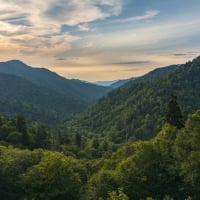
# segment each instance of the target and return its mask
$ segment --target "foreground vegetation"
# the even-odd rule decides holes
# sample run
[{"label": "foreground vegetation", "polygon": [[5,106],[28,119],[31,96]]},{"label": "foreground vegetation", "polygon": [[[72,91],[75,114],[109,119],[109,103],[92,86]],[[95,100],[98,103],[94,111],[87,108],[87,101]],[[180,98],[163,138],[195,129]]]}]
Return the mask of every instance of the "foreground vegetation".
[{"label": "foreground vegetation", "polygon": [[200,148],[199,144],[200,138],[200,110],[189,116],[185,124],[184,128],[178,128],[167,123],[163,127],[162,129],[154,139],[147,141],[141,141],[125,144],[115,152],[106,151],[101,158],[87,158],[83,152],[78,156],[73,153],[69,156],[69,151],[58,152],[50,150],[38,149],[32,150],[15,148],[12,146],[0,146],[0,193],[1,199],[11,200],[12,199],[33,199],[38,200],[59,199],[77,200],[75,199],[92,200],[107,199],[112,200],[116,199],[127,200],[152,199],[183,199],[190,198],[198,200],[200,195]]}]

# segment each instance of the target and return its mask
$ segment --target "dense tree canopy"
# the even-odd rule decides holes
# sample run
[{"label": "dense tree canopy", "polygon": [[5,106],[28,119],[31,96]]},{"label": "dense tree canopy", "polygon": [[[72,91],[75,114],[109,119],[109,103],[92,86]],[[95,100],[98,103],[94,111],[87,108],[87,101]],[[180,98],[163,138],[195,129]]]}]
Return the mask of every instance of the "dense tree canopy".
[{"label": "dense tree canopy", "polygon": [[[115,200],[154,199],[158,200],[169,199],[189,199],[198,200],[200,195],[200,170],[200,149],[199,145],[200,137],[200,110],[189,116],[184,128],[179,129],[174,126],[166,123],[155,138],[151,140],[125,144],[116,151],[112,152],[107,152],[100,158],[89,158],[85,157],[84,151],[89,151],[86,149],[78,150],[83,152],[77,155],[73,154],[74,148],[69,156],[70,147],[68,151],[60,152],[50,151],[41,149],[31,150],[19,149],[11,147],[0,146],[0,195],[2,200],[33,199],[42,199],[51,200],[55,199],[82,200]],[[10,130],[15,123],[9,120]]]},{"label": "dense tree canopy", "polygon": [[[163,125],[166,111],[167,112],[168,122],[172,123],[181,128],[183,125],[179,108],[181,109],[184,120],[188,114],[196,111],[200,106],[200,57],[190,62],[175,68],[175,71],[173,70],[167,73],[163,73],[162,76],[158,76],[158,70],[128,83],[124,86],[116,90],[115,90],[99,100],[96,104],[80,115],[67,126],[71,125],[72,133],[73,135],[74,130],[79,130],[80,135],[87,137],[98,135],[99,138],[106,138],[117,144],[122,143],[128,140],[134,141],[144,139],[148,139],[154,137],[156,133],[160,131]],[[177,101],[175,97],[172,97],[168,106],[168,99],[171,93],[178,97]]]}]

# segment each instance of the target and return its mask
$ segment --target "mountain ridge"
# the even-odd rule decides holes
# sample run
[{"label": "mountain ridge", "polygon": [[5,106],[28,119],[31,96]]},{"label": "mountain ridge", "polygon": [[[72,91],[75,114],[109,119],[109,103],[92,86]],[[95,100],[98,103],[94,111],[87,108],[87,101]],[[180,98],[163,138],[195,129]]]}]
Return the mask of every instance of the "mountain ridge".
[{"label": "mountain ridge", "polygon": [[142,77],[135,80],[131,81],[108,94],[100,99],[97,103],[81,114],[71,122],[71,126],[79,127],[79,132],[86,136],[88,132],[99,137],[106,137],[116,143],[120,143],[128,139],[134,140],[143,139],[147,139],[153,137],[155,133],[159,132],[163,122],[168,99],[171,93],[175,93],[178,97],[180,104],[183,109],[183,112],[190,113],[196,110],[200,107],[200,78],[200,56],[191,62],[181,65],[173,65],[166,68],[156,69]]},{"label": "mountain ridge", "polygon": [[39,86],[46,87],[50,89],[52,89],[68,97],[71,97],[75,99],[78,99],[85,102],[87,104],[89,104],[95,101],[99,98],[104,95],[111,90],[111,88],[103,87],[94,85],[90,83],[85,83],[81,81],[67,79],[45,68],[34,68],[18,60],[9,60],[11,61],[4,62],[0,62],[0,72],[8,74],[12,74],[18,76],[22,78],[30,81]]},{"label": "mountain ridge", "polygon": [[85,108],[84,104],[74,99],[71,99],[65,96],[60,94],[53,90],[36,85],[30,81],[21,78],[14,75],[0,73],[0,94],[1,92],[0,100],[1,104],[0,109],[1,114],[12,115],[23,115],[30,120],[37,121],[41,121],[47,123],[52,123],[54,124],[63,120],[67,120],[75,114],[81,111]]}]

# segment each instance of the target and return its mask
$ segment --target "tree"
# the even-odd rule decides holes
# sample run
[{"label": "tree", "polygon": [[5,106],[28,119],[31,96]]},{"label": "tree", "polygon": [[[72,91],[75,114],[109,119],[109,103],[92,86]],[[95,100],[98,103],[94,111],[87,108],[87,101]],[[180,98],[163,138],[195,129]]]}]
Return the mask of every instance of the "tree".
[{"label": "tree", "polygon": [[106,200],[129,200],[128,196],[124,193],[122,188],[120,188],[119,187],[118,192],[114,191],[109,193],[109,198]]},{"label": "tree", "polygon": [[118,187],[118,183],[117,178],[113,172],[114,171],[108,170],[106,170],[102,169],[91,177],[88,182],[88,188],[87,192],[86,197],[87,200],[99,200],[99,198],[106,199],[107,199],[108,195],[110,191],[115,191]]},{"label": "tree", "polygon": [[52,152],[46,152],[43,157],[40,163],[29,168],[25,173],[21,175],[22,182],[24,186],[25,192],[25,199],[42,200],[56,199],[63,200],[76,200],[80,199],[80,193],[81,181],[79,176],[73,168],[74,163],[74,159],[70,157],[67,157],[60,153]]},{"label": "tree", "polygon": [[81,135],[78,133],[76,133],[75,138],[75,142],[76,144],[80,149],[81,145]]},{"label": "tree", "polygon": [[99,148],[99,142],[96,136],[92,141],[92,148],[97,149]]},{"label": "tree", "polygon": [[33,130],[34,144],[34,148],[41,148],[48,149],[50,146],[50,136],[46,129],[46,126],[45,125],[40,123],[36,123],[36,125]]},{"label": "tree", "polygon": [[182,114],[179,106],[177,101],[177,97],[176,96],[172,94],[169,101],[166,115],[165,120],[168,123],[178,128],[179,129],[183,128],[184,127],[184,123]]},{"label": "tree", "polygon": [[29,147],[29,138],[27,132],[27,127],[25,119],[23,116],[17,116],[16,121],[16,125],[17,131],[21,133],[22,135],[22,143],[24,146]]}]

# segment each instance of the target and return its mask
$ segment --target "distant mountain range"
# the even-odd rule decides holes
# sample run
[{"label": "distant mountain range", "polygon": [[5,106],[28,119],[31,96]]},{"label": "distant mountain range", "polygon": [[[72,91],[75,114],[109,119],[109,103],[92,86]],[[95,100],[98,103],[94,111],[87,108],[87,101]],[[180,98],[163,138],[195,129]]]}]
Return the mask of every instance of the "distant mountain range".
[{"label": "distant mountain range", "polygon": [[119,80],[114,80],[110,81],[97,81],[93,83],[100,86],[110,87],[108,86],[110,86],[114,83],[118,81]]},{"label": "distant mountain range", "polygon": [[137,77],[131,77],[133,78],[119,80],[111,84],[110,87],[114,88],[118,88],[124,85],[129,82],[137,79]]},{"label": "distant mountain range", "polygon": [[129,139],[134,140],[152,138],[160,130],[163,123],[168,101],[170,94],[175,94],[178,98],[179,103],[184,115],[195,111],[200,108],[200,56],[191,62],[181,65],[174,65],[156,69],[149,73],[143,76],[131,81],[111,92],[102,98],[97,103],[81,114],[77,118],[70,122],[67,126],[75,127],[81,133],[87,137],[87,133],[90,133],[90,139],[92,136],[111,140],[116,143],[121,143]]},{"label": "distant mountain range", "polygon": [[137,77],[133,77],[131,78],[119,80],[107,81],[98,81],[93,83],[100,86],[103,86],[110,87],[114,89],[120,87],[130,81],[133,80],[137,79]]},{"label": "distant mountain range", "polygon": [[70,80],[60,76],[46,69],[42,68],[33,68],[17,60],[13,60],[6,62],[0,62],[0,94],[1,92],[0,99],[1,104],[0,108],[0,112],[6,114],[22,114],[33,120],[39,120],[47,122],[55,123],[59,121],[64,121],[68,119],[77,113],[85,109],[89,105],[107,93],[112,89],[108,87],[97,86],[93,84],[87,83],[77,80]]}]

